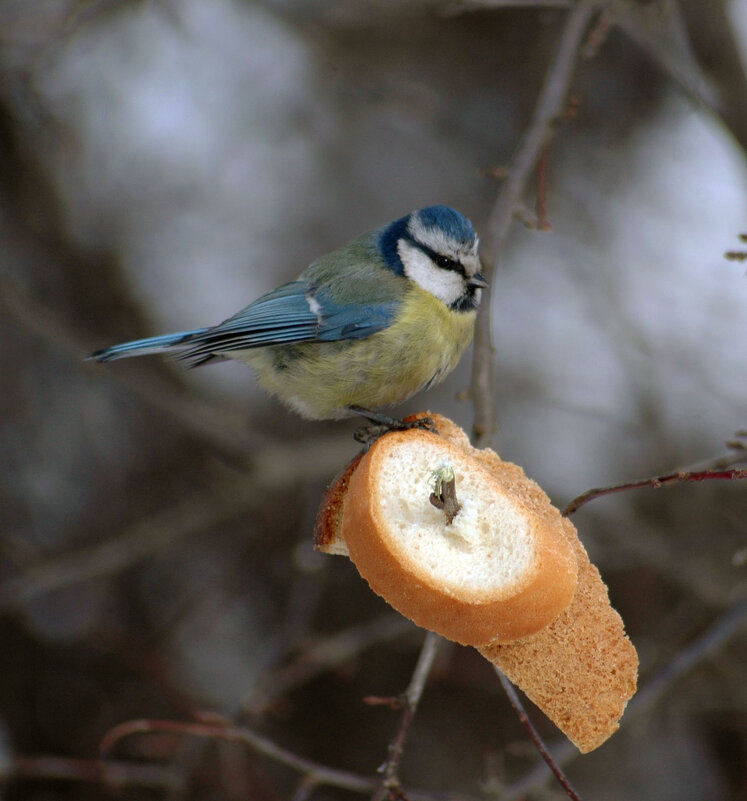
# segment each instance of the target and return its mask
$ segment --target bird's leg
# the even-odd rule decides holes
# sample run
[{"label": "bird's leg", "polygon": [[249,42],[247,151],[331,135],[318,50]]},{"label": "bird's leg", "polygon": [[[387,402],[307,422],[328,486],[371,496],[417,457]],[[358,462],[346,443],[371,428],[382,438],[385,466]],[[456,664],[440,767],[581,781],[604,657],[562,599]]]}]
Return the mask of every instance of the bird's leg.
[{"label": "bird's leg", "polygon": [[423,417],[413,420],[407,421],[393,417],[357,406],[348,406],[349,410],[368,420],[371,424],[357,429],[354,433],[354,439],[368,447],[378,438],[389,431],[400,431],[412,429],[420,429],[438,433],[434,421],[429,417]]}]

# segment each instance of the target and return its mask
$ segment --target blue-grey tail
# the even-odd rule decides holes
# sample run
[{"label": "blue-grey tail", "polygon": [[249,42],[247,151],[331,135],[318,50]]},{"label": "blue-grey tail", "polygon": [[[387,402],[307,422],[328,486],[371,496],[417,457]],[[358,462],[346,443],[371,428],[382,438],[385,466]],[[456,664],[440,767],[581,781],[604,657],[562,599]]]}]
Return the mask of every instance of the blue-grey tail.
[{"label": "blue-grey tail", "polygon": [[86,358],[100,362],[106,362],[127,357],[167,353],[176,348],[187,345],[197,337],[207,332],[210,328],[202,328],[189,331],[180,332],[127,342],[93,352]]}]

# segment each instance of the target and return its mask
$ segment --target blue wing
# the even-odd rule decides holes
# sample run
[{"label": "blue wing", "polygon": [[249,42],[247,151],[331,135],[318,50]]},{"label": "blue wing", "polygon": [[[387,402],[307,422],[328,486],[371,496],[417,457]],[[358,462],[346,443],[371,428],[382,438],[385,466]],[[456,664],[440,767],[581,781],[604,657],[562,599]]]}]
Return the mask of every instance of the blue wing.
[{"label": "blue wing", "polygon": [[337,304],[325,291],[311,286],[305,280],[298,280],[284,285],[262,297],[224,322],[212,328],[194,333],[178,357],[194,366],[227,352],[276,345],[309,342],[324,342],[364,338],[383,329],[391,323],[398,304],[394,302],[374,304]]},{"label": "blue wing", "polygon": [[104,362],[120,358],[156,353],[175,352],[178,358],[193,367],[232,351],[276,345],[309,342],[324,342],[365,338],[388,326],[391,322],[398,306],[398,302],[380,300],[374,304],[342,303],[335,302],[327,291],[311,286],[306,280],[296,280],[268,293],[227,320],[216,326],[133,341],[95,352],[89,358]]}]

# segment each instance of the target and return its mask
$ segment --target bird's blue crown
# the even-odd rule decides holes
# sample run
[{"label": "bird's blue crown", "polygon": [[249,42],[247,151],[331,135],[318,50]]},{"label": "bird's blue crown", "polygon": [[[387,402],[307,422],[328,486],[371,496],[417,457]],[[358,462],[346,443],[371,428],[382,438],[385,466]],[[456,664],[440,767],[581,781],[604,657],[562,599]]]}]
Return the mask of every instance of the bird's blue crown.
[{"label": "bird's blue crown", "polygon": [[400,258],[397,245],[400,239],[404,239],[418,245],[410,233],[409,226],[411,218],[417,217],[424,228],[437,228],[456,242],[470,247],[475,241],[476,235],[472,222],[459,212],[450,207],[442,205],[433,205],[421,209],[392,222],[383,229],[380,236],[380,247],[382,255],[388,267],[397,274],[402,275],[404,271],[404,267]]},{"label": "bird's blue crown", "polygon": [[438,228],[458,243],[469,245],[475,242],[476,234],[471,221],[459,212],[450,207],[441,205],[433,205],[414,213],[426,228]]}]

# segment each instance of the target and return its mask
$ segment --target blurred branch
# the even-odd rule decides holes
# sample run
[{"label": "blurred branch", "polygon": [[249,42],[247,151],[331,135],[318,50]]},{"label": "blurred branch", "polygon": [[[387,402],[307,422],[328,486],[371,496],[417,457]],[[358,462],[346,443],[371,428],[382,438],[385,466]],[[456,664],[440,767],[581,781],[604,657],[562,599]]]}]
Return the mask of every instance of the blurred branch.
[{"label": "blurred branch", "polygon": [[[403,696],[403,712],[395,735],[389,747],[389,756],[382,771],[383,779],[371,778],[361,775],[328,767],[296,755],[247,728],[221,724],[180,722],[161,720],[136,720],[123,723],[110,730],[101,741],[100,751],[104,760],[121,740],[134,734],[151,733],[166,733],[202,737],[244,744],[253,750],[302,774],[303,778],[297,793],[304,799],[316,786],[327,785],[364,793],[373,791],[373,800],[380,801],[400,791],[398,771],[407,735],[438,649],[440,637],[428,631],[409,686]],[[413,798],[436,797],[418,793]]]},{"label": "blurred branch", "polygon": [[[557,120],[562,116],[572,78],[586,31],[599,3],[588,0],[581,0],[568,12],[555,57],[549,67],[531,120],[512,162],[508,168],[501,190],[488,222],[483,250],[483,271],[489,283],[498,269],[515,216],[522,203],[522,197],[531,174],[552,136]],[[475,447],[483,447],[489,443],[495,428],[493,394],[492,349],[490,331],[490,298],[484,298],[476,324],[473,363],[472,394],[475,411],[473,432]]]},{"label": "blurred branch", "polygon": [[[720,116],[744,150],[747,150],[747,104],[743,100],[747,93],[747,73],[740,51],[738,35],[728,9],[729,3],[720,1],[706,4],[693,3],[685,10],[693,16],[689,26],[679,0],[614,0],[604,12],[590,49],[585,49],[584,56],[590,56],[611,30],[618,28],[631,40],[695,103]],[[450,8],[451,14],[488,9],[568,7],[573,5],[572,0],[466,0]],[[708,75],[700,64],[707,64]]]},{"label": "blurred branch", "polygon": [[218,487],[199,496],[191,495],[175,506],[163,510],[151,517],[141,521],[125,532],[92,546],[64,553],[49,559],[0,584],[0,611],[22,606],[47,593],[80,582],[93,580],[120,572],[180,539],[206,531],[261,502],[250,483],[243,479],[231,488]]},{"label": "blurred branch", "polygon": [[18,756],[5,762],[0,770],[0,783],[28,779],[54,781],[70,781],[100,784],[112,789],[123,789],[127,787],[137,787],[163,791],[173,790],[181,784],[181,778],[178,773],[169,768],[154,764],[141,764],[126,762],[92,760],[45,756]]},{"label": "blurred branch", "polygon": [[238,727],[227,725],[142,719],[125,722],[109,730],[100,744],[101,760],[105,763],[111,750],[124,738],[137,734],[163,733],[208,738],[242,744],[263,755],[304,775],[305,779],[315,785],[324,785],[333,786],[361,793],[369,792],[376,787],[376,780],[363,775],[328,767],[299,756],[283,748],[266,738],[245,727]]},{"label": "blurred branch", "polygon": [[55,556],[0,584],[0,611],[15,608],[53,590],[120,572],[182,538],[209,531],[222,523],[266,502],[268,494],[302,481],[325,475],[332,475],[344,459],[343,448],[331,446],[326,440],[313,440],[286,446],[278,445],[270,446],[255,454],[252,472],[229,484],[219,480],[200,495],[191,494],[175,505],[162,510],[116,536],[92,546]]},{"label": "blurred branch", "polygon": [[291,663],[270,674],[257,688],[247,695],[242,705],[243,713],[251,715],[262,714],[276,700],[326,670],[348,661],[372,646],[388,640],[416,630],[410,621],[399,615],[388,614],[381,617],[338,633],[308,647]]},{"label": "blurred branch", "polygon": [[686,24],[678,0],[658,0],[654,2],[644,3],[629,0],[616,6],[617,12],[615,21],[618,27],[647,54],[663,73],[669,76],[692,101],[714,112],[719,105],[719,98],[700,66],[693,52]]},{"label": "blurred branch", "polygon": [[128,373],[126,381],[120,378],[111,369],[105,372],[85,362],[84,357],[93,350],[89,339],[72,330],[63,317],[37,301],[15,281],[5,275],[0,286],[0,310],[56,351],[66,353],[82,371],[97,373],[124,391],[135,396],[148,405],[166,414],[169,420],[182,426],[193,436],[208,443],[212,448],[233,462],[246,463],[252,451],[260,445],[259,437],[248,429],[245,418],[231,414],[231,409],[222,407],[218,409],[213,405],[195,398],[171,383],[157,377],[152,373]]},{"label": "blurred branch", "polygon": [[[102,760],[73,760],[53,757],[16,757],[0,773],[0,780],[22,779],[83,781],[116,787],[137,786],[168,790],[180,786],[181,778],[175,770],[155,765],[119,762],[109,758],[108,754],[123,738],[139,733],[165,733],[213,738],[241,744],[302,774],[302,787],[307,787],[309,792],[321,785],[334,786],[360,793],[375,791],[380,781],[358,774],[327,767],[293,754],[247,728],[201,723],[183,723],[171,721],[138,720],[123,723],[108,732],[101,745]],[[622,721],[623,727],[646,712],[665,694],[677,679],[714,655],[741,631],[747,620],[747,601],[741,600],[716,621],[711,627],[673,658],[666,667],[649,680],[630,703]],[[547,767],[543,762],[500,795],[502,801],[517,801],[542,788],[549,778]],[[408,790],[407,797],[413,801],[476,801],[462,794],[456,795],[415,790]],[[578,757],[578,752],[569,741],[565,740],[550,749],[556,764],[566,765]],[[428,660],[425,642],[418,665]],[[422,675],[431,667],[423,664]]]},{"label": "blurred branch", "polygon": [[[744,58],[744,38],[735,27],[736,4],[732,2],[711,2],[706,4],[692,2],[683,8],[693,18],[688,20],[694,49],[699,60],[707,66],[709,78],[715,85],[718,96],[718,113],[742,148],[743,152],[747,153],[747,68]],[[732,7],[735,13],[729,13]]]},{"label": "blurred branch", "polygon": [[[549,69],[532,119],[506,175],[500,194],[489,219],[483,252],[483,272],[490,283],[498,268],[514,218],[521,206],[522,196],[532,171],[541,157],[552,135],[555,123],[562,113],[575,66],[582,48],[582,40],[596,8],[604,4],[590,0],[579,0],[569,11],[556,56]],[[617,24],[632,38],[696,101],[715,110],[717,99],[692,52],[685,24],[676,0],[659,0],[645,4],[628,0],[610,5],[604,12],[599,31],[595,31],[593,47],[583,50],[586,57],[594,54],[610,29]],[[472,395],[475,409],[474,444],[479,447],[489,444],[494,430],[492,351],[490,331],[490,302],[486,297],[480,310],[476,327],[473,360]],[[465,3],[464,10],[483,7],[538,6],[542,3],[509,3],[498,0]]]},{"label": "blurred branch", "polygon": [[439,646],[440,639],[439,635],[429,631],[426,635],[411,681],[404,695],[403,702],[404,708],[397,731],[389,747],[388,759],[381,770],[383,777],[372,797],[372,801],[383,801],[387,798],[401,796],[401,788],[399,774],[399,767],[408,733]]},{"label": "blurred branch", "polygon": [[473,11],[489,9],[519,9],[542,8],[557,7],[566,8],[572,5],[573,0],[463,0],[449,9],[450,13],[458,13],[466,11]]},{"label": "blurred branch", "polygon": [[[111,729],[102,740],[100,748],[102,764],[109,764],[108,754],[123,738],[138,734],[170,734],[214,739],[241,744],[262,755],[297,772],[302,775],[301,787],[313,788],[327,785],[363,794],[375,791],[379,784],[380,779],[329,767],[297,755],[268,739],[245,727],[217,724],[142,719],[125,722]],[[419,790],[408,790],[408,798],[412,801],[477,801],[461,793],[457,795]],[[423,662],[423,654],[429,655],[424,647],[418,666]],[[302,797],[308,797],[308,791],[302,793]],[[427,643],[429,652],[432,646]]]},{"label": "blurred branch", "polygon": [[675,681],[707,659],[713,656],[726,644],[744,628],[747,623],[747,599],[740,599],[709,628],[689,645],[671,658],[663,668],[650,679],[631,701],[625,716],[631,718],[647,713],[666,693]]}]

